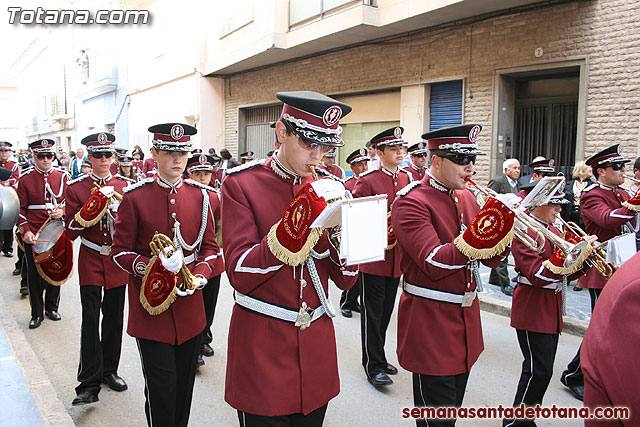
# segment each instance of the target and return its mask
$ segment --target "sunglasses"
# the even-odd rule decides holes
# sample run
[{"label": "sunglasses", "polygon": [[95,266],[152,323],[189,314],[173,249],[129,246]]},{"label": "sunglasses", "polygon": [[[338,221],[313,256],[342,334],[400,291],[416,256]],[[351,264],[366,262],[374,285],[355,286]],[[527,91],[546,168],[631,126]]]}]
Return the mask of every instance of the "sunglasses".
[{"label": "sunglasses", "polygon": [[609,165],[614,171],[618,171],[626,167],[624,163],[614,163]]},{"label": "sunglasses", "polygon": [[320,150],[322,154],[328,153],[333,147],[320,144],[313,142],[309,142],[299,135],[295,134],[298,138],[298,144],[303,148],[308,151],[312,151],[319,147]]},{"label": "sunglasses", "polygon": [[453,155],[449,155],[441,156],[451,161],[456,164],[463,166],[465,166],[471,163],[476,163],[476,155],[454,154]]},{"label": "sunglasses", "polygon": [[103,152],[101,153],[91,153],[91,157],[95,158],[96,159],[100,159],[104,157],[107,158],[111,158],[113,154],[112,152]]},{"label": "sunglasses", "polygon": [[47,153],[49,154],[36,154],[36,158],[39,160],[49,159],[53,159],[54,155],[51,153]]},{"label": "sunglasses", "polygon": [[427,155],[423,153],[419,154],[412,154],[412,156],[419,158],[425,157]]}]

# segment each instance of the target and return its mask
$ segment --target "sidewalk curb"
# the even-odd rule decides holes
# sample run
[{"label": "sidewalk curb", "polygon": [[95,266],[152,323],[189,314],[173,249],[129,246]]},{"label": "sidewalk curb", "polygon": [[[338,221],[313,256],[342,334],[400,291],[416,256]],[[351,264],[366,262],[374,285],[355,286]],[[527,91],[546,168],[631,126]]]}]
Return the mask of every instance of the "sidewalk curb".
[{"label": "sidewalk curb", "polygon": [[65,427],[71,427],[75,425],[71,417],[60,400],[46,372],[18,324],[6,305],[2,294],[0,294],[0,325],[15,356],[27,384],[34,398],[36,404],[44,421],[48,426]]},{"label": "sidewalk curb", "polygon": [[[481,310],[508,317],[510,317],[511,311],[511,303],[480,295],[479,296],[479,301]],[[566,333],[578,336],[584,336],[588,326],[588,322],[586,322],[572,318],[564,317],[563,322],[563,332]]]}]

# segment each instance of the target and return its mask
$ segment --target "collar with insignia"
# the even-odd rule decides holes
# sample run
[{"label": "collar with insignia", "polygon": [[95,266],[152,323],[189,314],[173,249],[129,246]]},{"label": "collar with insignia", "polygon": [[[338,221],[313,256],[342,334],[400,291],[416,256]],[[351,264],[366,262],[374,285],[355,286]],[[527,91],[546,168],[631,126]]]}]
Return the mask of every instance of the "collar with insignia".
[{"label": "collar with insignia", "polygon": [[89,175],[93,180],[97,182],[101,185],[105,185],[108,181],[112,179],[112,176],[110,172],[109,172],[107,176],[103,178],[101,178],[96,175],[95,175],[93,171],[92,170],[89,174]]},{"label": "collar with insignia", "polygon": [[162,177],[163,176],[158,175],[156,179],[156,181],[160,187],[171,190],[170,191],[170,193],[177,193],[177,191],[182,185],[182,178],[179,178],[177,182],[174,184],[171,183]]},{"label": "collar with insignia", "polygon": [[302,177],[298,175],[294,172],[285,167],[279,160],[277,156],[273,156],[271,160],[270,166],[272,171],[278,176],[284,180],[290,182],[294,185],[301,183]]},{"label": "collar with insignia", "polygon": [[401,170],[399,167],[396,171],[393,171],[382,164],[380,166],[380,170],[384,173],[388,175],[394,177],[392,178],[397,178],[398,175]]},{"label": "collar with insignia", "polygon": [[451,194],[454,190],[447,187],[441,182],[433,176],[430,172],[426,172],[426,174],[430,177],[429,182],[430,185],[434,188],[439,191],[444,192]]}]

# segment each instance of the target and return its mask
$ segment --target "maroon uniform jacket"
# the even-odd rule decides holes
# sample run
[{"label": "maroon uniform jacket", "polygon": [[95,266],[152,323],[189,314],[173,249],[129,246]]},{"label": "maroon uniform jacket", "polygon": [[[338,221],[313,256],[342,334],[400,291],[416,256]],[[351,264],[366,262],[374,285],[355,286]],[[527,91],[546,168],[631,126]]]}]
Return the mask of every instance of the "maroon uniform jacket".
[{"label": "maroon uniform jacket", "polygon": [[[598,182],[588,187],[584,190],[580,199],[581,212],[587,234],[597,236],[599,242],[603,242],[623,233],[623,225],[630,222],[631,228],[635,227],[636,213],[620,205],[632,196],[624,189],[619,187],[611,187]],[[580,287],[601,289],[606,285],[606,280],[596,269],[592,269],[580,281]]]},{"label": "maroon uniform jacket", "polygon": [[145,159],[143,164],[142,169],[143,174],[147,177],[153,177],[157,172],[157,162],[152,158],[149,158]]},{"label": "maroon uniform jacket", "polygon": [[[113,244],[112,256],[116,264],[129,273],[129,318],[127,331],[131,336],[171,344],[181,344],[202,332],[206,323],[202,296],[198,291],[190,296],[182,297],[178,296],[173,304],[163,313],[153,316],[146,311],[139,300],[140,288],[145,269],[151,257],[149,244],[155,232],[163,234],[173,239],[175,229],[179,222],[180,233],[187,245],[194,245],[199,236],[203,213],[207,213],[206,227],[199,245],[192,251],[182,250],[189,269],[193,274],[202,274],[205,278],[209,278],[219,251],[214,238],[213,218],[202,208],[206,196],[213,211],[218,205],[218,197],[206,187],[189,180],[181,180],[172,188],[158,177],[146,179],[126,188],[123,200],[119,207]],[[189,262],[189,257],[196,251],[195,261]],[[182,274],[177,274],[178,284],[182,283]]]},{"label": "maroon uniform jacket", "polygon": [[5,162],[0,162],[0,167],[8,169],[12,171],[12,173],[9,179],[0,182],[0,185],[5,186],[10,186],[14,188],[17,188],[20,171],[19,165],[15,162],[9,160]]},{"label": "maroon uniform jacket", "polygon": [[420,169],[416,167],[412,162],[409,166],[404,168],[404,169],[412,175],[413,181],[419,181],[423,179],[426,173],[427,169],[428,168],[424,167]]},{"label": "maroon uniform jacket", "polygon": [[50,214],[54,209],[54,205],[62,202],[64,198],[64,191],[68,178],[66,173],[54,168],[47,172],[44,172],[34,166],[25,170],[20,177],[18,188],[18,194],[20,202],[20,215],[17,223],[18,227],[18,232],[23,235],[28,231],[30,231],[35,234],[48,218]]},{"label": "maroon uniform jacket", "polygon": [[118,162],[119,161],[115,160],[110,164],[110,171],[111,175],[116,175],[119,171]]},{"label": "maroon uniform jacket", "polygon": [[[248,311],[236,305],[233,309],[229,332],[225,401],[238,410],[265,416],[273,416],[297,413],[307,414],[321,407],[340,392],[333,321],[325,314],[303,331],[292,323]],[[303,185],[312,180],[312,177],[302,179],[281,167],[273,157],[268,160],[254,161],[227,171],[222,188],[222,233],[224,246],[226,270],[230,283],[236,291],[263,301],[297,310],[300,306],[300,280],[302,274],[308,285],[303,288],[303,300],[312,308],[320,307],[320,303],[307,268],[293,268],[280,262],[268,249],[267,235],[272,226],[279,221],[290,203]],[[357,267],[340,267],[338,256],[324,233],[315,247],[314,261],[323,289],[327,295],[329,278],[342,290],[353,286],[357,277]]]},{"label": "maroon uniform jacket", "polygon": [[[400,169],[395,173],[390,172],[388,169],[381,165],[378,169],[370,170],[361,174],[357,180],[355,186],[353,193],[354,198],[376,195],[387,194],[388,211],[391,207],[396,197],[396,193],[410,183],[412,179],[410,175],[404,169]],[[367,274],[397,278],[402,274],[400,267],[400,253],[396,246],[390,250],[385,251],[385,259],[381,261],[364,264],[360,265],[360,271]]]},{"label": "maroon uniform jacket", "polygon": [[[547,239],[541,253],[535,252],[515,237],[510,248],[515,261],[515,269],[518,274],[516,287],[513,293],[511,315],[511,326],[517,329],[540,333],[555,334],[561,333],[563,324],[562,315],[562,293],[545,287],[555,287],[563,278],[544,267],[543,262],[552,257],[556,247]],[[556,235],[562,234],[556,228],[531,217]],[[566,278],[569,282],[584,274],[582,269]],[[529,230],[528,234],[535,239],[535,234]]]},{"label": "maroon uniform jacket", "polygon": [[327,167],[321,162],[318,166],[319,168],[324,170],[328,172],[341,180],[344,180],[345,176],[345,171],[339,165],[335,164],[331,165],[332,166]]},{"label": "maroon uniform jacket", "polygon": [[356,182],[358,179],[358,178],[355,174],[351,176],[344,182],[345,189],[349,190],[352,194],[354,191]]},{"label": "maroon uniform jacket", "polygon": [[74,218],[76,214],[83,206],[90,196],[95,182],[101,186],[113,186],[116,192],[123,195],[123,188],[128,185],[126,181],[110,175],[103,179],[99,178],[91,172],[87,175],[83,175],[69,182],[65,191],[66,205],[66,235],[71,241],[81,236],[81,244],[78,257],[78,263],[79,285],[103,286],[108,289],[126,285],[128,280],[128,274],[116,265],[110,255],[112,241],[113,223],[109,219],[109,215],[116,217],[117,213],[108,211],[99,222],[88,228],[83,227]]},{"label": "maroon uniform jacket", "polygon": [[[398,194],[392,212],[392,221],[401,254],[401,266],[405,282],[415,286],[459,295],[474,291],[476,287],[475,279],[471,268],[471,260],[457,249],[453,241],[460,234],[462,226],[468,226],[479,209],[473,194],[467,190],[451,190],[427,174],[423,181],[415,181]],[[423,298],[403,291],[399,302],[398,317],[398,337],[397,352],[400,365],[411,372],[427,375],[444,376],[461,374],[469,371],[484,349],[478,298],[467,308],[457,304]],[[498,266],[503,257],[498,256],[481,262],[491,267]]]},{"label": "maroon uniform jacket", "polygon": [[581,363],[584,376],[584,406],[591,408],[606,406],[624,406],[630,408],[631,416],[630,420],[611,421],[585,420],[585,426],[607,425],[636,426],[640,415],[640,395],[637,388],[640,383],[640,371],[634,369],[640,350],[640,311],[638,307],[640,303],[640,255],[637,254],[622,266],[608,281],[598,300],[581,348]]},{"label": "maroon uniform jacket", "polygon": [[142,178],[143,172],[143,160],[133,160],[132,163],[132,167],[134,175],[136,175],[136,179],[138,179]]},{"label": "maroon uniform jacket", "polygon": [[225,170],[218,168],[218,170],[212,173],[210,184],[210,186],[217,190],[221,189],[221,185]]}]

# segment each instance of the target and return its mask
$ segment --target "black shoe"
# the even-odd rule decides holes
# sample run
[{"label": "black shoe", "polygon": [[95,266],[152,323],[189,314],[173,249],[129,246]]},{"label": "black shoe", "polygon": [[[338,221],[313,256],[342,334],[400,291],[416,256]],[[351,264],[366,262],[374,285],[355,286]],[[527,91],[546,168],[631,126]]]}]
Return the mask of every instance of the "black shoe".
[{"label": "black shoe", "polygon": [[398,372],[397,368],[391,364],[387,363],[386,368],[385,366],[384,372],[389,375],[396,375]]},{"label": "black shoe", "polygon": [[342,309],[341,310],[342,316],[347,318],[351,318],[352,316],[352,310],[344,308]]},{"label": "black shoe", "polygon": [[357,305],[351,309],[353,310],[351,311],[355,312],[360,313],[361,311],[360,305]]},{"label": "black shoe", "polygon": [[9,251],[4,251],[3,254],[4,256],[9,258],[13,257],[13,251],[11,250]]},{"label": "black shoe", "polygon": [[22,296],[28,296],[29,294],[29,290],[27,286],[21,286],[19,292]]},{"label": "black shoe", "polygon": [[198,368],[205,365],[205,362],[203,358],[202,354],[199,353],[197,359],[197,368]]},{"label": "black shoe", "polygon": [[214,351],[212,347],[207,343],[206,343],[201,346],[201,352],[200,350],[201,355],[207,357],[211,357],[214,355]]},{"label": "black shoe", "polygon": [[72,402],[72,405],[75,406],[84,405],[92,403],[99,401],[98,395],[99,394],[88,391],[84,391],[76,396]]},{"label": "black shoe", "polygon": [[568,386],[567,386],[575,398],[581,401],[584,401],[584,386],[580,385],[570,385]]},{"label": "black shoe", "polygon": [[510,285],[502,285],[501,288],[502,293],[508,296],[512,296],[513,294],[513,287]]},{"label": "black shoe", "polygon": [[53,321],[57,321],[61,320],[61,316],[60,315],[57,311],[53,310],[49,311],[50,310],[45,310],[45,316],[51,320]]},{"label": "black shoe", "polygon": [[125,381],[120,377],[116,374],[110,374],[105,376],[102,380],[102,382],[109,386],[112,390],[119,392],[126,391],[128,387]]},{"label": "black shoe", "polygon": [[573,288],[573,291],[581,291],[584,289],[582,288],[577,286]]},{"label": "black shoe", "polygon": [[32,317],[29,323],[29,329],[33,329],[38,328],[41,324],[43,320],[43,317],[38,316],[36,317]]},{"label": "black shoe", "polygon": [[17,276],[21,274],[21,268],[16,267],[12,272],[13,277],[14,276]]},{"label": "black shoe", "polygon": [[393,380],[385,373],[383,372],[379,372],[372,377],[368,377],[368,380],[372,385],[377,386],[388,386],[392,384],[393,384]]}]

